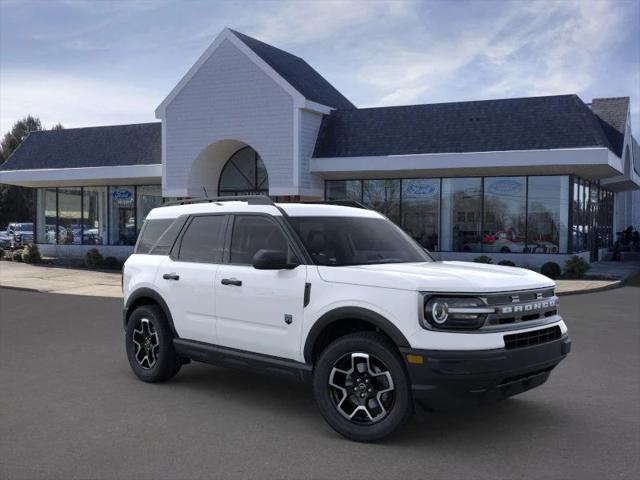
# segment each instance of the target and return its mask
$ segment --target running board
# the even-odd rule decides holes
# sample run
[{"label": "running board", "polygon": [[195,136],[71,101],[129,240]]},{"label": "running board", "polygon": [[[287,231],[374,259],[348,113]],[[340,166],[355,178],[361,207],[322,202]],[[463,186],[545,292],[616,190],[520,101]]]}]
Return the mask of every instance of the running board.
[{"label": "running board", "polygon": [[173,340],[174,348],[178,355],[196,361],[220,366],[253,370],[308,381],[312,378],[312,366],[307,364],[288,359],[255,353],[196,341],[177,338]]}]

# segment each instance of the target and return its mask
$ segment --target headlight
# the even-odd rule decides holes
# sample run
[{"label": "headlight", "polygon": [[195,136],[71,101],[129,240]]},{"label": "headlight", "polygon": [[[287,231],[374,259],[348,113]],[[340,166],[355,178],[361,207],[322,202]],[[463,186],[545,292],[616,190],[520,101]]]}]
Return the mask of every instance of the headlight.
[{"label": "headlight", "polygon": [[424,308],[424,321],[422,326],[429,329],[433,328],[442,329],[476,329],[481,327],[484,323],[488,314],[495,312],[495,308],[487,306],[480,298],[468,297],[431,297],[426,300]]}]

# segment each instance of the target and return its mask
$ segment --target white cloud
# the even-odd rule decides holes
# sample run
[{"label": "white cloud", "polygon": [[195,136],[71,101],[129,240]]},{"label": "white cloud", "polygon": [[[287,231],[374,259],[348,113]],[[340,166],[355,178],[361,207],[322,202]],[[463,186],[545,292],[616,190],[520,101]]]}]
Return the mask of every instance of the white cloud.
[{"label": "white cloud", "polygon": [[48,72],[17,72],[3,72],[0,87],[0,132],[8,131],[16,120],[29,114],[39,117],[45,127],[50,127],[59,122],[68,128],[73,127],[145,122],[154,120],[153,111],[162,99],[162,95],[135,87],[130,84],[61,74],[52,74]]},{"label": "white cloud", "polygon": [[[438,37],[430,34],[428,24],[411,43],[401,36],[369,41],[359,52],[361,64],[357,71],[356,81],[374,93],[371,105],[386,105],[441,101],[443,91],[453,101],[471,98],[486,98],[542,95],[581,92],[590,86],[600,65],[595,60],[614,43],[618,36],[623,13],[608,1],[571,1],[523,2],[505,3],[503,8],[498,10],[490,25],[485,22],[470,23],[459,29],[452,29],[449,35]],[[451,93],[460,93],[464,98],[452,98]],[[466,89],[469,83],[474,90]]]},{"label": "white cloud", "polygon": [[404,16],[413,11],[416,4],[416,0],[371,0],[367,1],[345,0],[319,0],[302,2],[294,0],[278,3],[275,8],[261,13],[256,13],[253,17],[253,22],[256,26],[253,34],[258,38],[266,42],[276,44],[305,44],[333,38],[337,34],[356,27],[366,25],[368,29],[372,29],[372,23],[387,23]]}]

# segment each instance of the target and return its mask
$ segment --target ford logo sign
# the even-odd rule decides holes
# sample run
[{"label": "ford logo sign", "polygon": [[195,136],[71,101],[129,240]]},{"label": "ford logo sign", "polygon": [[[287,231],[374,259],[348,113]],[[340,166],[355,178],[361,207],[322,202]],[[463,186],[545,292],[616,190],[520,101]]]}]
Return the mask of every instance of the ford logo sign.
[{"label": "ford logo sign", "polygon": [[430,182],[413,181],[407,185],[404,192],[403,192],[405,196],[412,197],[419,197],[421,198],[434,196],[438,194],[438,183]]},{"label": "ford logo sign", "polygon": [[117,201],[120,201],[131,200],[133,195],[131,191],[130,190],[122,189],[117,189],[112,191],[112,198]]},{"label": "ford logo sign", "polygon": [[513,180],[498,180],[490,184],[488,191],[493,194],[501,196],[514,196],[518,195],[522,192],[523,188],[523,184],[521,182]]}]

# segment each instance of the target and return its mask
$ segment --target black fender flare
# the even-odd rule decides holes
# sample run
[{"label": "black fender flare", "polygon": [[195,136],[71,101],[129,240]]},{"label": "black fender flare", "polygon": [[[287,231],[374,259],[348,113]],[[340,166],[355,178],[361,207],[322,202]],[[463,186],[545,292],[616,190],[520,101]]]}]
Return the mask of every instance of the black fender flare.
[{"label": "black fender flare", "polygon": [[135,290],[129,296],[125,305],[123,319],[124,328],[126,329],[127,322],[131,312],[131,308],[134,303],[141,298],[149,298],[159,305],[163,312],[169,324],[170,329],[175,338],[179,338],[175,328],[172,316],[168,306],[160,294],[156,291],[150,288],[143,287]]},{"label": "black fender flare", "polygon": [[400,348],[409,348],[410,344],[406,338],[398,328],[393,323],[383,316],[371,310],[360,307],[339,307],[324,314],[318,319],[310,330],[305,342],[303,353],[306,362],[311,363],[314,344],[326,327],[337,321],[348,319],[362,320],[373,325],[389,336],[396,345]]}]

